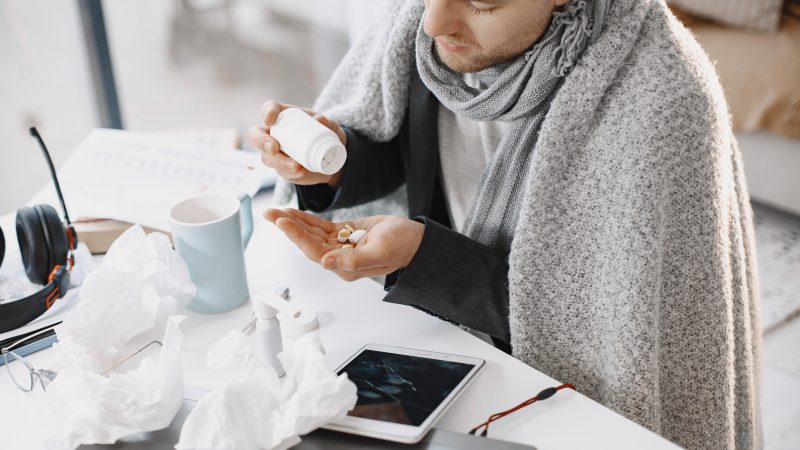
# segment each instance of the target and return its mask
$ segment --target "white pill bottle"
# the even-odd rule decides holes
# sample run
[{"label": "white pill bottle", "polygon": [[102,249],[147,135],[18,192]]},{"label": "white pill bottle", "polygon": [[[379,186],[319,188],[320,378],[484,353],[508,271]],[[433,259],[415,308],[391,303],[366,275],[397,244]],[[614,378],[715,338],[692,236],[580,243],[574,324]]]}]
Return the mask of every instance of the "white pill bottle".
[{"label": "white pill bottle", "polygon": [[326,127],[300,109],[296,108],[288,108],[279,113],[275,122],[270,129],[270,133],[280,144],[281,150],[310,171],[330,175],[337,173],[343,166],[347,158],[346,150],[336,133]]}]

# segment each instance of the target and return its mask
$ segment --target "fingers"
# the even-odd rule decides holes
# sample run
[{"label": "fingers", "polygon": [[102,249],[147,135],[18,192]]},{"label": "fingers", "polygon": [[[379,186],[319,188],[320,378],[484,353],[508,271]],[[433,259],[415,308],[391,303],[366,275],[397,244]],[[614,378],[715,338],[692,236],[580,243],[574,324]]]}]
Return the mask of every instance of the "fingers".
[{"label": "fingers", "polygon": [[246,139],[252,146],[257,148],[263,152],[265,148],[264,145],[266,141],[266,133],[262,127],[253,126],[248,129],[246,133]]},{"label": "fingers", "polygon": [[249,143],[263,152],[274,154],[280,151],[280,147],[276,139],[267,132],[264,127],[253,126],[247,130],[246,137]]},{"label": "fingers", "polygon": [[264,126],[269,127],[273,125],[278,115],[282,111],[287,108],[292,107],[291,105],[286,105],[274,100],[270,100],[262,104],[261,111],[261,116]]},{"label": "fingers", "polygon": [[339,249],[333,250],[323,255],[321,262],[323,267],[332,271],[342,279],[349,282],[366,277],[373,277],[386,275],[394,271],[388,266],[383,264],[386,260],[379,261],[375,259],[365,251],[365,247],[357,247],[353,249]]},{"label": "fingers", "polygon": [[278,171],[279,175],[290,180],[299,178],[308,174],[307,170],[289,156],[280,151],[279,143],[261,127],[251,127],[247,132],[247,138],[250,143],[262,151],[261,160],[265,165]]},{"label": "fingers", "polygon": [[285,226],[287,221],[292,222],[296,230],[301,230],[305,232],[303,235],[304,238],[313,238],[313,243],[319,242],[330,246],[331,249],[336,247],[329,242],[330,240],[328,235],[322,232],[317,227],[311,227],[304,223],[292,217],[283,216],[277,218],[274,222],[277,226],[280,219],[284,222],[280,222]]},{"label": "fingers", "polygon": [[326,253],[330,251],[332,247],[320,237],[310,232],[297,221],[286,217],[278,217],[275,222],[276,226],[312,261],[319,262],[322,256]]},{"label": "fingers", "polygon": [[335,224],[319,216],[311,214],[292,208],[287,208],[285,212],[298,219],[303,221],[309,225],[320,229],[329,234],[338,231]]},{"label": "fingers", "polygon": [[326,253],[321,258],[320,263],[325,269],[349,272],[359,272],[374,269],[388,269],[390,257],[384,253],[382,246],[374,245],[361,245],[353,249],[347,248],[339,248]]},{"label": "fingers", "polygon": [[261,153],[261,159],[263,164],[276,170],[279,176],[290,181],[306,178],[309,180],[313,180],[310,172],[297,162],[283,152],[279,151],[275,153],[265,151]]},{"label": "fingers", "polygon": [[[383,215],[378,216],[370,216],[353,220],[354,221],[349,222],[354,228],[359,229],[369,230],[379,223],[385,220],[387,216]],[[342,223],[340,227],[344,227],[344,223]]]},{"label": "fingers", "polygon": [[303,111],[307,114],[313,117],[317,115],[316,113],[306,108],[298,107],[298,106],[286,103],[281,103],[275,100],[270,100],[261,105],[261,115],[262,121],[265,127],[271,127],[274,123],[280,113],[284,110],[290,108],[297,108]]},{"label": "fingers", "polygon": [[[268,131],[274,123],[279,113],[288,108],[295,108],[296,106],[288,104],[284,104],[271,100],[263,103],[261,114],[265,127],[251,127],[246,134],[248,141],[254,146],[261,150],[261,160],[265,166],[275,169],[279,176],[295,184],[306,185],[325,183],[329,182],[332,176],[311,172],[281,150],[280,144]],[[306,109],[299,108],[314,117],[316,114]]]},{"label": "fingers", "polygon": [[320,114],[313,114],[313,117],[319,122],[327,128],[335,132],[340,141],[346,146],[346,135],[343,129],[336,122],[332,121],[325,116]]},{"label": "fingers", "polygon": [[278,218],[283,217],[287,217],[284,211],[280,209],[274,208],[269,208],[263,213],[263,217],[274,224]]},{"label": "fingers", "polygon": [[385,268],[377,268],[375,269],[368,269],[361,271],[354,272],[350,272],[338,270],[333,270],[334,273],[342,279],[346,281],[350,282],[366,277],[374,277],[386,275],[392,272],[392,270]]},{"label": "fingers", "polygon": [[[315,235],[325,242],[331,244],[338,243],[333,235],[320,228],[298,218],[291,214],[288,210],[270,209],[264,212],[264,218],[274,223],[280,218],[285,218],[289,220],[293,220],[306,229],[306,231]],[[302,212],[294,210],[297,212],[303,214]],[[306,214],[306,215],[310,216],[312,215]]]},{"label": "fingers", "polygon": [[[338,231],[344,224],[333,223],[318,216],[291,208],[283,209],[269,209],[264,212],[264,217],[275,224],[310,259],[320,264],[323,268],[333,271],[341,278],[347,281],[351,281],[364,277],[380,276],[392,272],[396,264],[393,260],[392,249],[382,244],[380,239],[369,240],[369,235],[354,248],[343,248],[336,238]],[[356,219],[353,223],[361,227],[381,220],[381,216]]]},{"label": "fingers", "polygon": [[346,135],[341,127],[335,122],[320,114],[308,109],[289,104],[281,103],[275,100],[270,100],[262,104],[260,115],[264,126],[268,129],[275,123],[279,114],[284,110],[290,108],[298,108],[314,118],[322,124],[336,133],[342,143],[346,143]]}]

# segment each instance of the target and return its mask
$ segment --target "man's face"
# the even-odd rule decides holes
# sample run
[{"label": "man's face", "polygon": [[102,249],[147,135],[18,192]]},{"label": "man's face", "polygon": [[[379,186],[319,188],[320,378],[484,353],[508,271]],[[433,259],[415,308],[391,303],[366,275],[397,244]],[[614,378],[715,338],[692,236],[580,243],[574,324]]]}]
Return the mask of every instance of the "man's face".
[{"label": "man's face", "polygon": [[546,30],[554,9],[571,0],[425,0],[426,15],[423,26],[426,34],[435,39],[437,52],[442,62],[455,71],[464,73],[479,71],[522,54],[534,44]]}]

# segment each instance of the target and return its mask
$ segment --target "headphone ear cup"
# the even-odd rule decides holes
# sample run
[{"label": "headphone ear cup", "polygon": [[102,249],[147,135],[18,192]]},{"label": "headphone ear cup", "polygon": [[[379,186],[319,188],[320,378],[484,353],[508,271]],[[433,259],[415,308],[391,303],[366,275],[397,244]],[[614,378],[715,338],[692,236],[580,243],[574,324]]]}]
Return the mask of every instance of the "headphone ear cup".
[{"label": "headphone ear cup", "polygon": [[0,230],[0,266],[1,266],[4,259],[5,249],[5,237],[1,227]]},{"label": "headphone ear cup", "polygon": [[49,263],[47,267],[47,277],[56,265],[66,265],[69,248],[69,240],[67,234],[67,230],[55,208],[46,204],[41,205],[37,205],[33,208],[38,208],[39,216],[43,222],[43,226],[48,244]]},{"label": "headphone ear cup", "polygon": [[53,268],[48,266],[49,261],[48,248],[48,244],[43,227],[43,224],[34,208],[26,207],[18,209],[15,223],[17,236],[22,260],[28,277],[32,282],[40,284],[45,284],[50,270]]}]

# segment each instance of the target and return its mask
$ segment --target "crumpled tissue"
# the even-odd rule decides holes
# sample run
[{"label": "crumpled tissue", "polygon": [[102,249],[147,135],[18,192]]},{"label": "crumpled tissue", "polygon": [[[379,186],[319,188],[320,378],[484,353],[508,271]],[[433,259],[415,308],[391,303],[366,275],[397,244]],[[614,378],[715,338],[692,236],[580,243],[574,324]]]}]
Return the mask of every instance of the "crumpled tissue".
[{"label": "crumpled tissue", "polygon": [[54,347],[59,367],[77,367],[97,372],[105,370],[118,360],[124,346],[136,336],[148,331],[155,331],[154,338],[160,338],[165,328],[166,317],[176,311],[178,305],[186,306],[196,293],[196,289],[190,278],[187,265],[173,248],[167,236],[161,233],[146,234],[139,225],[134,225],[117,238],[107,252],[101,265],[87,276],[79,292],[80,300],[75,309],[56,329],[59,341]]},{"label": "crumpled tissue", "polygon": [[355,384],[344,374],[338,376],[328,367],[323,348],[317,333],[308,333],[291,342],[279,356],[286,373],[284,380],[279,379],[274,369],[262,362],[250,345],[249,338],[240,331],[232,331],[210,348],[207,357],[207,366],[212,369],[234,371],[234,375],[226,384],[211,391],[200,400],[186,419],[176,449],[286,449],[300,442],[299,435],[304,435],[325,424],[341,418],[354,407],[357,399]]},{"label": "crumpled tissue", "polygon": [[55,419],[51,421],[53,427],[45,438],[45,448],[75,448],[82,444],[110,444],[125,436],[138,432],[158,430],[169,426],[182,404],[184,388],[180,354],[183,335],[178,327],[184,316],[169,316],[163,343],[157,362],[148,357],[144,358],[137,369],[124,373],[112,373],[108,376],[79,368],[69,368],[59,371],[54,381],[49,384],[44,399],[44,406]]},{"label": "crumpled tissue", "polygon": [[[185,263],[172,248],[169,239],[161,233],[146,234],[140,226],[132,226],[113,243],[101,265],[87,277],[79,292],[80,302],[56,330],[59,340],[54,346],[56,378],[47,387],[42,406],[54,417],[49,435],[45,437],[48,448],[74,448],[81,444],[96,443],[111,443],[131,433],[160,429],[169,425],[183,402],[183,376],[180,357],[180,351],[183,335],[178,327],[183,316],[169,316],[179,305],[188,303],[196,292]],[[163,337],[162,346],[157,362],[145,357],[136,369],[123,373],[103,374],[111,367],[144,345],[125,345],[149,336]]]}]

